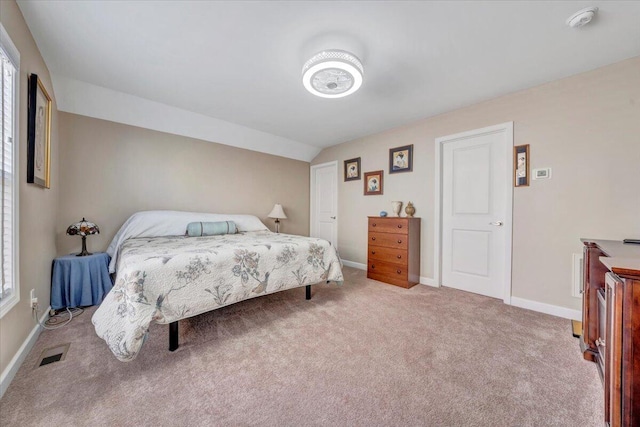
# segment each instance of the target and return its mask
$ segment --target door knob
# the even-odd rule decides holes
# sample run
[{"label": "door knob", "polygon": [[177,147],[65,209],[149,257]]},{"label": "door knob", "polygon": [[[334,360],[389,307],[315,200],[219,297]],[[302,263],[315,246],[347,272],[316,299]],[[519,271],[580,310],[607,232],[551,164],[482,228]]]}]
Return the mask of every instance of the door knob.
[{"label": "door knob", "polygon": [[503,221],[497,221],[495,222],[490,222],[489,225],[497,226],[501,226],[503,225]]},{"label": "door knob", "polygon": [[336,219],[336,216],[331,216],[333,217],[329,217],[332,219]]}]

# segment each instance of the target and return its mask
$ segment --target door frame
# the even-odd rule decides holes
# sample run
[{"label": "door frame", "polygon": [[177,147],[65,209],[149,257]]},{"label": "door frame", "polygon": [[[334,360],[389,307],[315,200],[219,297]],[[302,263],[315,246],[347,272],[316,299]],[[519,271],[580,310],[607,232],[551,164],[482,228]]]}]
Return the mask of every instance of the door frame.
[{"label": "door frame", "polygon": [[504,220],[507,225],[505,232],[505,270],[503,274],[504,283],[503,300],[505,304],[511,304],[512,270],[512,246],[513,224],[513,150],[514,144],[513,121],[500,124],[437,138],[435,142],[435,206],[434,229],[434,282],[436,287],[441,287],[442,252],[442,195],[443,145],[447,143],[488,134],[504,132],[507,137],[506,149],[504,154],[506,159],[506,172],[504,178],[509,185],[510,191],[506,191],[506,216]]},{"label": "door frame", "polygon": [[[339,184],[338,175],[338,161],[332,161],[310,166],[310,227],[309,232],[310,236],[314,236],[315,226],[315,188],[316,184],[315,175],[315,170],[324,167],[333,166],[335,170],[336,185],[334,195],[334,204],[336,211],[336,218],[337,220],[338,204],[338,182]],[[335,235],[335,243],[336,249],[338,244],[338,229],[337,222],[336,220]]]}]

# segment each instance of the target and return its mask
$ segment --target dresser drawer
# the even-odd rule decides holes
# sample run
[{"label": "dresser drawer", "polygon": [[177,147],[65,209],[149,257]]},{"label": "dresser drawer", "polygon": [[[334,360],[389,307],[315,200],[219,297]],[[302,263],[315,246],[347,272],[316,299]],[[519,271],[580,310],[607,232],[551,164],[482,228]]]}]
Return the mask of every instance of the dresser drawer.
[{"label": "dresser drawer", "polygon": [[395,278],[399,280],[408,281],[408,271],[406,267],[399,265],[382,261],[369,260],[368,265],[368,273],[374,273],[378,275]]},{"label": "dresser drawer", "polygon": [[390,233],[370,232],[369,235],[369,245],[386,247],[402,249],[407,249],[408,245],[407,244],[408,239],[406,235],[399,234],[395,235]]},{"label": "dresser drawer", "polygon": [[408,289],[415,285],[417,283],[412,283],[405,279],[380,274],[371,272],[368,272],[367,275],[368,278],[389,284],[401,287]]},{"label": "dresser drawer", "polygon": [[369,218],[369,222],[368,231],[371,232],[393,233],[404,234],[408,234],[409,222],[406,218]]},{"label": "dresser drawer", "polygon": [[368,260],[383,261],[403,266],[408,266],[408,251],[403,249],[389,248],[388,247],[376,246],[370,244],[368,250]]}]

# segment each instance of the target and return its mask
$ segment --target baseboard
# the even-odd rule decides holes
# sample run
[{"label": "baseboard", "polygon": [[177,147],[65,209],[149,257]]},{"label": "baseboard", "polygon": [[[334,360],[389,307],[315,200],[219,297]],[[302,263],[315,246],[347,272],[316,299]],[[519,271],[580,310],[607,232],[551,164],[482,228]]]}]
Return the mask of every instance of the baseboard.
[{"label": "baseboard", "polygon": [[[25,359],[33,347],[39,335],[43,329],[38,323],[34,327],[27,338],[16,353],[0,376],[0,399],[3,396],[19,369]],[[47,321],[51,308],[50,305],[40,319],[41,324]]]},{"label": "baseboard", "polygon": [[581,310],[576,310],[544,303],[511,296],[511,305],[518,307],[559,317],[574,320],[582,320],[582,314]]},{"label": "baseboard", "polygon": [[[581,310],[576,310],[525,299],[511,296],[511,305],[522,308],[559,317],[574,320],[582,320],[582,315]],[[367,270],[367,265],[343,259],[342,261],[345,266],[363,270]],[[420,284],[435,287],[440,287],[435,283],[435,279],[422,276],[420,278]]]},{"label": "baseboard", "polygon": [[342,261],[345,266],[354,268],[362,270],[366,270],[367,269],[367,265],[362,263],[359,263],[351,261],[345,260],[343,259]]},{"label": "baseboard", "polygon": [[421,276],[420,279],[420,284],[426,285],[439,288],[441,286],[439,286],[435,283],[435,279]]}]

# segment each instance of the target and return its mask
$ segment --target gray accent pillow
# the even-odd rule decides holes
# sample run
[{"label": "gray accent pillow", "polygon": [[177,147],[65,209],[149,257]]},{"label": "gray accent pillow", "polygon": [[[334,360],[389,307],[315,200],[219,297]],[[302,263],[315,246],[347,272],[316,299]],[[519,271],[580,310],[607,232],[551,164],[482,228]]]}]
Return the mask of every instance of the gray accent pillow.
[{"label": "gray accent pillow", "polygon": [[218,222],[192,222],[187,225],[187,236],[192,237],[231,234],[235,234],[237,231],[236,224],[232,221],[220,221]]}]

